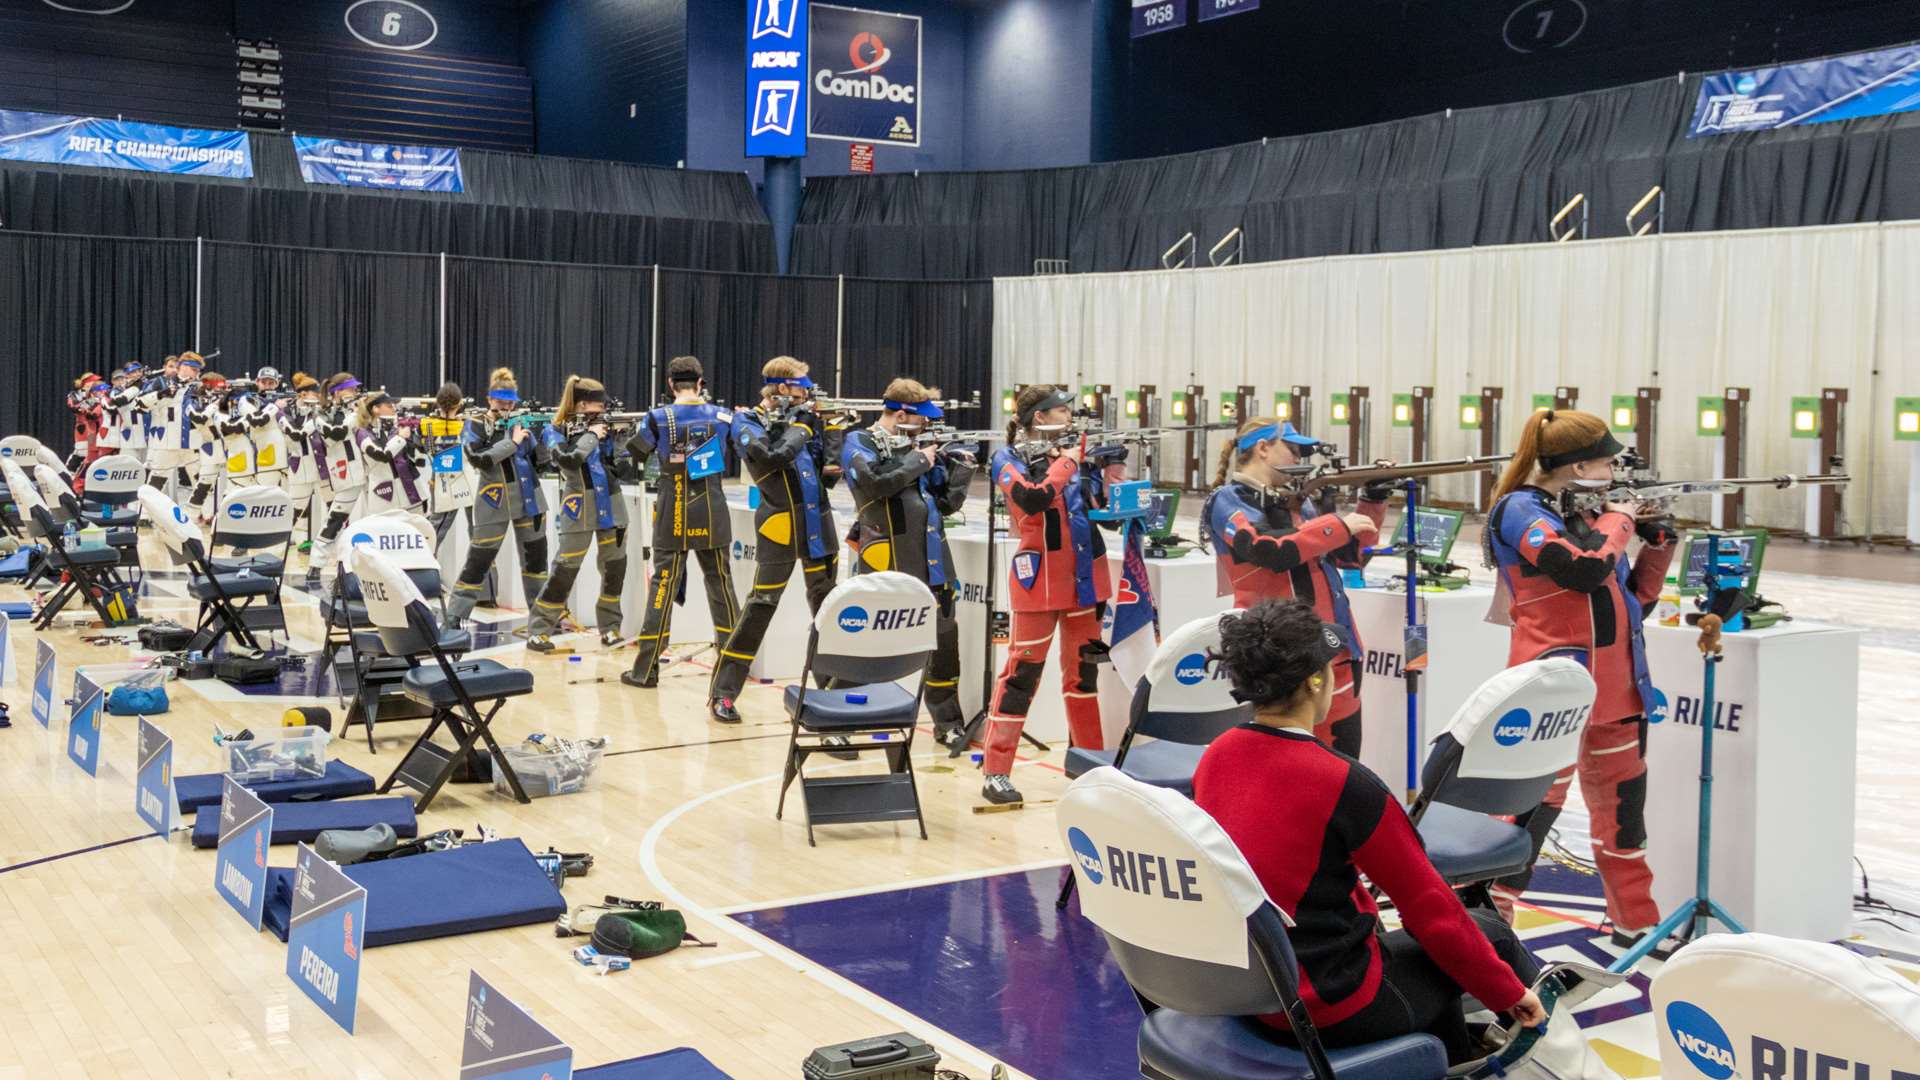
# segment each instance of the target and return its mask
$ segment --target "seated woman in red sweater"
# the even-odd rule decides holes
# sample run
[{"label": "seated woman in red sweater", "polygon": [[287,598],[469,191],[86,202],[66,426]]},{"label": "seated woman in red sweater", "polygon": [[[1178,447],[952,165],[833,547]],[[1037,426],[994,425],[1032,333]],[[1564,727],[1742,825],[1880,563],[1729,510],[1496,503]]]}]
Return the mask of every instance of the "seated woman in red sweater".
[{"label": "seated woman in red sweater", "polygon": [[[1214,740],[1200,760],[1194,783],[1195,802],[1221,824],[1257,874],[1271,900],[1295,921],[1289,935],[1301,967],[1300,991],[1325,1044],[1336,1049],[1424,1031],[1441,1038],[1453,1063],[1468,1060],[1474,1051],[1460,1000],[1464,992],[1530,1026],[1545,1021],[1543,1006],[1530,987],[1539,970],[1509,926],[1494,912],[1468,912],[1432,865],[1402,807],[1382,781],[1362,764],[1313,738],[1328,711],[1336,679],[1329,665],[1341,652],[1341,637],[1298,601],[1265,601],[1222,625],[1221,662],[1239,698],[1255,707],[1255,718]],[[1363,873],[1393,900],[1406,929],[1384,933],[1375,902],[1358,877]],[[1285,1016],[1264,1018],[1285,1031]]]}]

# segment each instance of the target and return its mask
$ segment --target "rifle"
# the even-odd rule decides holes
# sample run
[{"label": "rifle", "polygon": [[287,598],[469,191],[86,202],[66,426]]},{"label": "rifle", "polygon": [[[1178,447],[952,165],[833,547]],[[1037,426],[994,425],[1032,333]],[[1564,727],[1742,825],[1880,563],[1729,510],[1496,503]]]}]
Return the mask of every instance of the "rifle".
[{"label": "rifle", "polygon": [[1321,490],[1332,487],[1358,487],[1386,483],[1394,483],[1442,475],[1478,472],[1507,462],[1512,455],[1491,455],[1400,464],[1380,464],[1357,467],[1347,467],[1336,457],[1327,462],[1286,467],[1278,470],[1290,479],[1286,486],[1296,500],[1305,500]]},{"label": "rifle", "polygon": [[1750,488],[1770,488],[1781,490],[1800,486],[1849,484],[1852,478],[1846,474],[1797,475],[1784,474],[1771,477],[1725,478],[1699,480],[1642,482],[1620,485],[1601,491],[1584,491],[1572,493],[1573,508],[1580,512],[1598,510],[1610,503],[1640,503],[1657,507],[1664,511],[1676,499],[1682,496],[1704,494],[1730,494]]},{"label": "rifle", "polygon": [[[885,411],[886,402],[878,397],[868,399],[816,397],[812,403],[823,419],[830,417],[845,417],[850,421],[858,418],[860,413],[877,413]],[[930,402],[944,410],[979,408],[982,403],[978,389],[967,400],[947,399]]]}]

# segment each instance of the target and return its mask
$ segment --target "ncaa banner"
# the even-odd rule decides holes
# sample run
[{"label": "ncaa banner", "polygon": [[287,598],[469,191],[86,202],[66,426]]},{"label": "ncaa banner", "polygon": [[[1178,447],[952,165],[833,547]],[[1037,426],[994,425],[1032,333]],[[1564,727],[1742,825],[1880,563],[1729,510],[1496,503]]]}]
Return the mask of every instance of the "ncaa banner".
[{"label": "ncaa banner", "polygon": [[1764,130],[1920,110],[1920,43],[1755,70],[1716,73],[1704,77],[1688,137]]},{"label": "ncaa banner", "polygon": [[922,83],[922,25],[920,17],[883,13],[814,3],[811,18],[808,71],[812,73],[809,92],[810,134],[817,137],[856,142],[875,142],[920,147],[920,102]]},{"label": "ncaa banner", "polygon": [[247,179],[253,176],[250,142],[245,132],[178,128],[160,125],[40,113],[0,110],[0,160],[8,160]]},{"label": "ncaa banner", "polygon": [[302,177],[308,184],[329,184],[345,186],[460,193],[464,191],[459,149],[364,143],[345,140],[296,136],[292,138]]},{"label": "ncaa banner", "polygon": [[807,151],[808,117],[805,87],[809,24],[808,0],[747,0],[749,18],[746,45],[746,136],[744,157],[804,157]]}]

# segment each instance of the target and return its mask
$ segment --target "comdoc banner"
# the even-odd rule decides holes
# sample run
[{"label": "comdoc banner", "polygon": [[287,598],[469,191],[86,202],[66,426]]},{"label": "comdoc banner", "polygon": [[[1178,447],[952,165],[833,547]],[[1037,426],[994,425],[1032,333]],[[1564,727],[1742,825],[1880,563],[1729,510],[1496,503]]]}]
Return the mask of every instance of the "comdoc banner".
[{"label": "comdoc banner", "polygon": [[293,142],[303,179],[308,183],[377,188],[453,192],[464,191],[459,149],[365,143],[334,139],[294,136]]},{"label": "comdoc banner", "polygon": [[810,96],[810,133],[817,137],[864,142],[881,142],[914,147],[920,146],[920,99],[922,83],[921,18],[883,13],[813,3],[809,46]]},{"label": "comdoc banner", "polygon": [[1920,43],[1755,70],[1717,73],[1704,78],[1688,137],[1773,129],[1920,109]]},{"label": "comdoc banner", "polygon": [[0,110],[0,159],[249,179],[253,174],[249,139],[244,132],[190,129],[104,119]]}]

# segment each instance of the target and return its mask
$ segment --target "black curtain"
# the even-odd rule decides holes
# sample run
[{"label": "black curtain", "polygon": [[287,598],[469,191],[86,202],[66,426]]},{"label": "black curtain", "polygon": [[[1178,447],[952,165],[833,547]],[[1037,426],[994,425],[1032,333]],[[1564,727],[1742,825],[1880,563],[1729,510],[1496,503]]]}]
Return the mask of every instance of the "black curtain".
[{"label": "black curtain", "polygon": [[29,433],[63,456],[72,445],[72,428],[63,400],[74,379],[87,370],[102,374],[135,358],[153,366],[166,355],[193,347],[194,245],[190,243],[0,233],[0,366],[12,391],[0,395],[0,434]]},{"label": "black curtain", "polygon": [[[666,363],[681,354],[700,358],[713,399],[736,405],[757,404],[763,384],[760,371],[767,359],[786,354],[810,364],[812,379],[831,389],[835,373],[837,282],[832,278],[732,274],[663,270],[660,287],[660,378],[664,380]],[[656,385],[644,400],[652,402],[665,388]]]},{"label": "black curtain", "polygon": [[985,428],[996,413],[991,382],[992,336],[992,282],[983,281],[904,281],[848,278],[846,282],[843,395],[850,397],[878,397],[892,378],[907,375],[940,390],[943,398],[967,399],[978,391],[983,407],[948,417],[959,428]]},{"label": "black curtain", "polygon": [[1667,190],[1666,228],[1669,232],[1835,224],[1920,217],[1920,186],[1901,181],[1920,169],[1920,112],[1737,135],[1686,138],[1701,77],[1689,76],[1582,94],[1240,145],[1198,153],[1052,170],[817,178],[809,181],[793,243],[795,272],[917,278],[976,278],[1030,274],[1037,259],[1066,259],[1074,272],[1153,268],[1173,243],[1192,232],[1198,249],[1189,264],[1205,265],[1206,250],[1236,227],[1244,230],[1245,261],[1545,241],[1550,216],[1578,192],[1588,196],[1592,237],[1626,236],[1625,212],[1657,183]]},{"label": "black curtain", "polygon": [[232,377],[268,364],[287,376],[303,370],[322,380],[335,371],[349,371],[370,387],[386,386],[397,394],[430,393],[438,386],[439,260],[435,257],[340,251],[319,251],[210,243],[205,245],[202,352],[222,351],[207,367]]},{"label": "black curtain", "polygon": [[565,377],[575,373],[605,382],[610,394],[636,409],[651,401],[648,370],[651,354],[653,269],[449,259],[448,277],[448,374],[472,397],[481,397],[493,368],[504,366],[514,369],[523,399],[556,404]]},{"label": "black curtain", "polygon": [[695,171],[462,149],[465,192],[460,194],[372,191],[306,183],[301,179],[288,137],[252,133],[256,176],[249,181],[0,161],[0,226],[23,230],[100,235],[190,238],[330,249],[450,254],[554,262],[676,266],[750,272],[774,271],[771,228],[745,174]]}]

